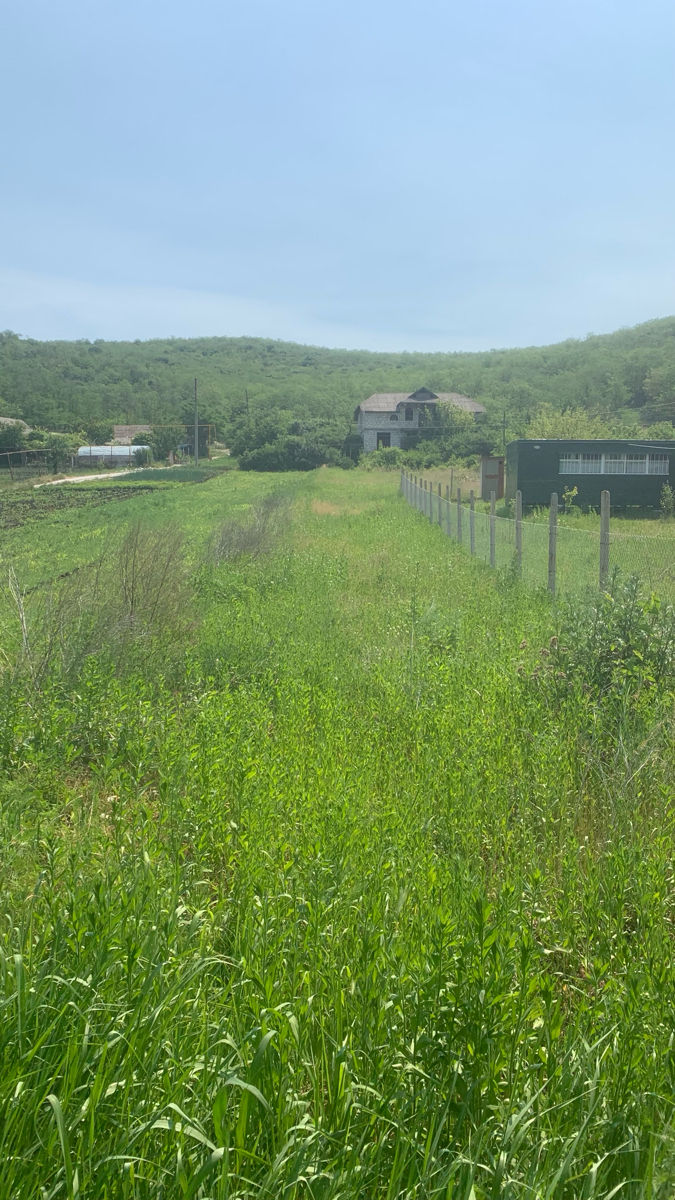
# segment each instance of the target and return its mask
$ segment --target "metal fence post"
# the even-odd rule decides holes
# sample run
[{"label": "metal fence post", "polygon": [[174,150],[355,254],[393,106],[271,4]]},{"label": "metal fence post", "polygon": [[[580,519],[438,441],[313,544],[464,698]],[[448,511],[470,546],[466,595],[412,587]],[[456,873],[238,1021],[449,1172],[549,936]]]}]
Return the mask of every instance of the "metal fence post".
[{"label": "metal fence post", "polygon": [[496,494],[493,489],[490,496],[489,534],[489,543],[490,565],[493,569],[496,565]]},{"label": "metal fence post", "polygon": [[446,484],[445,489],[446,515],[446,535],[451,538],[451,515],[450,494],[449,485]]},{"label": "metal fence post", "polygon": [[556,569],[557,535],[558,497],[557,493],[552,493],[550,501],[549,520],[549,540],[548,563],[548,589],[554,597],[556,590]]},{"label": "metal fence post", "polygon": [[475,555],[475,499],[474,490],[470,489],[470,496],[469,528],[470,534],[470,552],[472,556]]},{"label": "metal fence post", "polygon": [[462,542],[462,518],[461,495],[461,489],[459,486],[456,491],[457,513],[457,540],[460,545]]},{"label": "metal fence post", "polygon": [[441,483],[439,482],[437,486],[438,502],[438,511],[437,522],[440,527],[442,523],[442,500]]},{"label": "metal fence post", "polygon": [[600,549],[599,572],[599,586],[601,590],[606,590],[609,574],[610,540],[610,492],[604,489],[601,493],[600,526]]},{"label": "metal fence post", "polygon": [[519,575],[522,570],[522,493],[519,489],[516,493],[515,508],[515,542],[516,564]]}]

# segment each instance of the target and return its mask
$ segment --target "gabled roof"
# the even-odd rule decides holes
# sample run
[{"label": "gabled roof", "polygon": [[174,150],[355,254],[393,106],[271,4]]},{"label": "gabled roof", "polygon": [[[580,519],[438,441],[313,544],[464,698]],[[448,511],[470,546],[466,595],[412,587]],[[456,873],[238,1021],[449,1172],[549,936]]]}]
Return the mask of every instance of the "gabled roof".
[{"label": "gabled roof", "polygon": [[113,427],[113,442],[120,444],[131,444],[133,437],[139,434],[150,434],[152,426],[148,424],[115,424]]},{"label": "gabled roof", "polygon": [[31,432],[31,427],[26,422],[19,418],[0,416],[0,424],[7,426],[12,425],[16,425],[20,427],[24,433]]},{"label": "gabled roof", "polygon": [[467,412],[476,413],[482,413],[486,411],[484,407],[470,398],[462,394],[454,392],[448,393],[434,393],[426,388],[421,388],[411,393],[376,393],[360,403],[355,412],[355,419],[359,412],[395,412],[401,405],[410,404],[422,406],[432,404],[448,404]]}]

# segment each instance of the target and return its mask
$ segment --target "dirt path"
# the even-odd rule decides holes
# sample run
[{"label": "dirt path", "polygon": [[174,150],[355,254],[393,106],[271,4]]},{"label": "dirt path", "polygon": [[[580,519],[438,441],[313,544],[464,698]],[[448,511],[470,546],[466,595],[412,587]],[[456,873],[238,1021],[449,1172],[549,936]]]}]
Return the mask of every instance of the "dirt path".
[{"label": "dirt path", "polygon": [[[71,476],[47,481],[33,485],[34,488],[40,488],[46,486],[55,486],[60,484],[86,482],[91,480],[108,479],[124,476],[147,470],[147,467],[136,467],[138,468],[125,469],[118,471],[107,471],[100,473],[77,476]],[[173,467],[160,467],[153,469],[158,471],[169,470]],[[182,464],[172,464],[178,466]]]},{"label": "dirt path", "polygon": [[34,489],[41,488],[47,486],[54,486],[69,483],[85,482],[91,480],[107,479],[135,473],[138,469],[127,469],[120,471],[112,472],[108,471],[101,473],[67,477],[60,479],[51,480],[39,483],[33,485]]}]

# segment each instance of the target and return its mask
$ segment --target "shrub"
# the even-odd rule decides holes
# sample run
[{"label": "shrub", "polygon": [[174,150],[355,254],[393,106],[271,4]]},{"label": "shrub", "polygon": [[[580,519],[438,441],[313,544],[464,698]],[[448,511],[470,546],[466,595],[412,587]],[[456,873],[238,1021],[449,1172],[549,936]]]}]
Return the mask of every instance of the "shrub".
[{"label": "shrub", "polygon": [[669,484],[664,484],[660,496],[660,508],[661,516],[665,519],[669,519],[675,516],[675,493]]},{"label": "shrub", "polygon": [[658,685],[662,687],[672,686],[675,679],[675,609],[653,596],[646,600],[642,597],[637,578],[620,583],[615,576],[608,591],[586,600],[577,598],[567,601],[561,610],[558,632],[540,652],[540,662],[531,676],[559,695],[579,686],[590,699],[601,700],[610,696],[629,693],[635,699],[644,691]]},{"label": "shrub", "polygon": [[287,521],[289,501],[283,492],[277,491],[266,496],[260,504],[253,507],[245,520],[237,519],[229,520],[220,527],[212,541],[212,554],[217,562],[228,561],[244,557],[256,558],[272,548],[281,530]]},{"label": "shrub", "polygon": [[360,463],[368,469],[376,469],[378,468],[388,470],[400,469],[404,462],[405,458],[403,451],[396,447],[387,447],[369,453],[363,456]]},{"label": "shrub", "polygon": [[299,436],[290,435],[242,453],[239,458],[239,465],[241,470],[270,471],[310,470],[322,465],[325,457],[325,449],[306,442]]},{"label": "shrub", "polygon": [[148,529],[138,522],[118,542],[108,546],[98,560],[43,589],[37,588],[27,595],[21,592],[14,576],[10,576],[10,589],[20,629],[16,655],[6,655],[3,666],[10,677],[25,677],[35,689],[41,689],[49,682],[74,680],[89,657],[103,659],[112,673],[121,674],[142,662],[148,668],[151,659],[164,666],[168,657],[180,652],[194,623],[192,596],[180,535],[169,529]]}]

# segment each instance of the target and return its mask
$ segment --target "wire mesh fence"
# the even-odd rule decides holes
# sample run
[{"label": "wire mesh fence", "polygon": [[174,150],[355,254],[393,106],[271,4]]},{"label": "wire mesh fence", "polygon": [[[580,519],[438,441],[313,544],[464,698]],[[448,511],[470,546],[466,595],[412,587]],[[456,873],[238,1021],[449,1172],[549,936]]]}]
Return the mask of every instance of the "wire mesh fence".
[{"label": "wire mesh fence", "polygon": [[555,496],[548,514],[523,518],[520,502],[516,501],[516,517],[497,515],[494,498],[488,510],[474,499],[472,492],[467,500],[459,491],[453,497],[447,489],[404,471],[401,476],[401,490],[409,503],[477,558],[497,569],[515,571],[530,585],[546,587],[553,592],[568,592],[606,585],[613,574],[639,578],[643,589],[669,601],[675,601],[675,532],[664,531],[663,522],[610,518],[610,495],[605,493],[604,512],[597,516],[561,522]]}]

